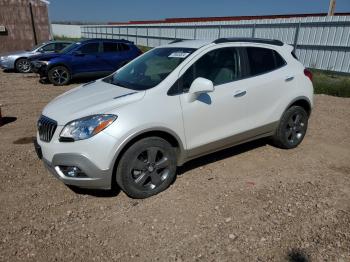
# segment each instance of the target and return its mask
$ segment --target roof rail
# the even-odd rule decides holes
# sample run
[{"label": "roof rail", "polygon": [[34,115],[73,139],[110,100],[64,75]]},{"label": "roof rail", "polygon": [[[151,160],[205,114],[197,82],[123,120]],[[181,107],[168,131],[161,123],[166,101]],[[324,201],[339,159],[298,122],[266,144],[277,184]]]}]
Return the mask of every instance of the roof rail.
[{"label": "roof rail", "polygon": [[110,41],[124,43],[129,43],[134,44],[134,42],[124,39],[115,39],[99,38],[84,38],[86,39],[81,39],[81,41],[89,42],[92,41]]},{"label": "roof rail", "polygon": [[172,44],[184,41],[183,39],[176,39],[172,41],[168,44]]},{"label": "roof rail", "polygon": [[283,46],[284,44],[282,41],[273,39],[254,38],[220,38],[216,40],[213,43],[217,44],[231,42],[243,42],[258,43],[274,45],[279,46]]}]

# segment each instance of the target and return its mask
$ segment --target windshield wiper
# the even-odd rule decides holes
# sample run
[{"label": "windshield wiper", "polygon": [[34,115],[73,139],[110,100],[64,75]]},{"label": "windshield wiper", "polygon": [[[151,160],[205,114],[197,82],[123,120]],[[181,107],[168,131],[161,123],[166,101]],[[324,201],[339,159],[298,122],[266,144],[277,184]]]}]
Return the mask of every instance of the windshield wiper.
[{"label": "windshield wiper", "polygon": [[111,76],[112,77],[107,77],[103,79],[104,82],[115,85],[122,87],[127,88],[124,84],[120,83],[121,82],[114,81],[113,77]]},{"label": "windshield wiper", "polygon": [[127,87],[119,82],[112,81],[112,84],[122,87],[127,88]]}]

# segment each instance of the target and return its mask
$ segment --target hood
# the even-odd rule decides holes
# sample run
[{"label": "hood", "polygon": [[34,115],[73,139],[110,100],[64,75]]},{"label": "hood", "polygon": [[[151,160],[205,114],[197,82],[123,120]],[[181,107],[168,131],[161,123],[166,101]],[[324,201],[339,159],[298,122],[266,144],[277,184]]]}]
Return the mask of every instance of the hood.
[{"label": "hood", "polygon": [[63,54],[57,53],[45,53],[43,54],[39,54],[30,56],[29,58],[31,61],[35,60],[48,61],[61,55]]},{"label": "hood", "polygon": [[114,109],[133,102],[140,100],[144,97],[145,91],[136,91],[106,83],[100,80],[95,82],[91,82],[73,89],[57,97],[46,106],[43,111],[43,115],[57,121],[59,125],[64,125],[73,120],[90,115],[97,114],[107,113]]}]

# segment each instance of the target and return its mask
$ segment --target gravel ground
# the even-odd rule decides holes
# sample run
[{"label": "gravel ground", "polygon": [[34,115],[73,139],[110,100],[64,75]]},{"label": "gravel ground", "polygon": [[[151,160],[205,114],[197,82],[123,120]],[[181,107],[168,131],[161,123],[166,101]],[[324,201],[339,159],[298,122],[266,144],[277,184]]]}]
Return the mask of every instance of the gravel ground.
[{"label": "gravel ground", "polygon": [[78,84],[62,87],[39,84],[36,75],[0,72],[0,99],[3,115],[11,122],[0,128],[0,261],[339,261],[350,262],[350,99],[317,95],[308,133],[303,143],[296,149],[287,151],[271,147],[266,139],[233,148],[192,161],[179,169],[177,181],[165,192],[146,200],[133,200],[117,190],[111,192],[70,189],[50,175],[36,157],[31,141],[36,131],[36,121],[47,101]]}]

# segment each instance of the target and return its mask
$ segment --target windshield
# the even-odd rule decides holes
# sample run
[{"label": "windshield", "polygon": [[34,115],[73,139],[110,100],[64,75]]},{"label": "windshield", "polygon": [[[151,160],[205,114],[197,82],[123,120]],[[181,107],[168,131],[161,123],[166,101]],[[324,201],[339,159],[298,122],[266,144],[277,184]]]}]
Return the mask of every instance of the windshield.
[{"label": "windshield", "polygon": [[81,44],[79,43],[73,43],[69,45],[64,48],[57,53],[67,53],[74,49]]},{"label": "windshield", "polygon": [[112,75],[104,79],[103,81],[116,85],[139,91],[149,89],[159,84],[182,62],[192,53],[196,50],[195,49],[189,48],[157,48],[150,51],[139,58],[133,61]]}]

